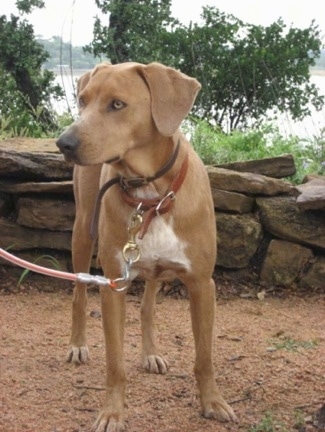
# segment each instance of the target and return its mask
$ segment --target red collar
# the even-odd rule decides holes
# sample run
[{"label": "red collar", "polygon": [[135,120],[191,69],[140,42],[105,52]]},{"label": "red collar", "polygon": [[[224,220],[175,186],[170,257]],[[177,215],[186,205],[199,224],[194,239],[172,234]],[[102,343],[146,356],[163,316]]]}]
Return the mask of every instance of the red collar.
[{"label": "red collar", "polygon": [[149,199],[147,198],[136,198],[130,195],[127,190],[122,188],[120,189],[121,195],[124,200],[128,205],[146,213],[144,219],[143,224],[139,233],[139,239],[143,238],[147,231],[151,221],[155,216],[167,213],[171,209],[173,202],[176,197],[176,193],[182,185],[186,175],[188,167],[188,153],[186,156],[179,171],[178,172],[164,195]]}]

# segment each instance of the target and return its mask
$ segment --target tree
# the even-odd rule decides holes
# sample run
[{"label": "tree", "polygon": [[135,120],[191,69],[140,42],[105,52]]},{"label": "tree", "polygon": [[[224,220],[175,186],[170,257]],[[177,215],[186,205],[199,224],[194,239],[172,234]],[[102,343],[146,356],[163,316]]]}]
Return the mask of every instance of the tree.
[{"label": "tree", "polygon": [[199,116],[209,118],[225,129],[231,130],[244,126],[249,122],[259,122],[277,112],[289,112],[294,120],[300,120],[311,113],[311,105],[317,109],[321,109],[324,103],[324,97],[319,96],[316,86],[310,82],[309,68],[315,63],[315,58],[319,57],[321,45],[320,31],[313,21],[308,29],[287,28],[281,19],[267,27],[245,24],[232,16],[228,16],[213,8],[204,8],[203,17],[205,22],[202,26],[196,25],[188,29],[187,36],[188,44],[183,44],[182,51],[187,53],[187,59],[184,63],[185,70],[190,73],[194,72],[204,86],[197,104]]},{"label": "tree", "polygon": [[[62,90],[58,85],[54,85],[54,74],[42,68],[43,63],[47,60],[48,54],[41,45],[35,39],[32,26],[25,20],[13,15],[8,19],[3,14],[0,18],[0,103],[0,116],[3,122],[11,120],[17,129],[31,130],[40,128],[40,132],[45,132],[58,128],[50,105],[51,97],[59,98],[62,94]],[[15,2],[22,12],[30,12],[33,7],[41,7],[45,3],[39,0],[19,0]]]},{"label": "tree", "polygon": [[92,52],[96,57],[102,54],[114,64],[127,61],[135,61],[146,63],[153,60],[167,59],[170,51],[171,51],[166,45],[170,35],[170,29],[177,25],[178,21],[170,16],[171,0],[95,0],[96,4],[103,14],[109,14],[109,25],[103,25],[99,18],[96,18],[94,26],[94,38],[92,43],[86,47],[86,50]]},{"label": "tree", "polygon": [[177,68],[196,78],[203,84],[194,108],[194,113],[199,117],[208,119],[212,124],[218,125],[224,130],[231,130],[262,121],[268,115],[277,111],[290,113],[294,119],[300,119],[309,114],[311,105],[318,110],[324,105],[324,98],[318,94],[316,86],[310,82],[309,69],[320,54],[321,42],[319,29],[313,21],[307,29],[287,28],[281,19],[267,27],[258,26],[244,23],[232,15],[227,15],[212,7],[203,8],[202,23],[184,26],[170,16],[170,1],[146,0],[95,0],[102,13],[110,13],[109,27],[102,24],[97,17],[94,28],[94,40],[88,48],[96,55],[105,54],[113,63],[132,60],[142,62],[159,61]]}]

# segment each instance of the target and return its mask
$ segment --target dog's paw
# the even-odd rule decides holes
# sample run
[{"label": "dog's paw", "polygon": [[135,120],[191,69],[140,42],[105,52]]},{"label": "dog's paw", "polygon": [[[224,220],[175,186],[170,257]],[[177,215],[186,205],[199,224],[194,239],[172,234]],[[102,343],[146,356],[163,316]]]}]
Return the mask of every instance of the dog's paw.
[{"label": "dog's paw", "polygon": [[202,415],[206,418],[211,419],[216,419],[221,422],[238,422],[238,420],[231,406],[221,398],[219,399],[218,397],[218,400],[214,402],[207,404],[203,409]]},{"label": "dog's paw", "polygon": [[99,415],[94,424],[92,428],[92,432],[121,432],[125,431],[124,423],[123,420],[119,419],[119,417],[117,414],[111,415],[109,415],[106,411],[102,411]]},{"label": "dog's paw", "polygon": [[78,346],[70,345],[66,360],[71,363],[76,364],[86,363],[89,359],[89,351],[88,346]]},{"label": "dog's paw", "polygon": [[157,355],[149,355],[144,357],[143,364],[144,369],[151,373],[162,374],[166,374],[166,373],[168,369],[168,363],[164,358],[164,357]]}]

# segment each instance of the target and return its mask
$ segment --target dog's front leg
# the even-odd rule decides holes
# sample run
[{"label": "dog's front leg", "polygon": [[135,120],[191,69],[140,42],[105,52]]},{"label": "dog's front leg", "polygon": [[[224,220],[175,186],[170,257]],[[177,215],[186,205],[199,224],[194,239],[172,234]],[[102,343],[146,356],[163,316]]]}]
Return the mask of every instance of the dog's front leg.
[{"label": "dog's front leg", "polygon": [[[90,229],[93,211],[99,185],[99,179],[101,170],[101,166],[81,166],[75,165],[73,174],[74,186],[74,194],[76,206],[76,215],[73,229],[72,240],[72,251],[73,269],[75,273],[87,273],[90,267],[94,246],[94,242],[90,235]],[[85,363],[89,357],[89,352],[86,339],[87,290],[87,286],[83,283],[77,282],[74,288],[72,307],[72,324],[71,335],[67,360],[76,364]]]},{"label": "dog's front leg", "polygon": [[119,293],[113,292],[108,288],[101,288],[101,295],[102,318],[105,340],[107,376],[106,380],[106,396],[102,411],[100,412],[93,429],[97,432],[122,432],[124,429],[124,409],[125,393],[126,377],[124,365],[124,349],[123,351],[126,298],[125,293]]},{"label": "dog's front leg", "polygon": [[154,320],[156,300],[156,295],[159,287],[156,282],[150,281],[146,281],[145,290],[142,298],[141,307],[141,318],[142,340],[142,363],[144,368],[150,373],[165,374],[168,368],[168,363],[164,357],[158,353],[155,341],[155,327]]},{"label": "dog's front leg", "polygon": [[191,279],[186,282],[189,293],[192,324],[196,351],[196,358],[194,370],[197,382],[202,409],[203,416],[207,418],[215,418],[221,421],[236,421],[236,417],[232,408],[228,405],[219,392],[215,382],[214,370],[212,356],[213,333],[215,316],[215,285],[212,279],[196,281]]},{"label": "dog's front leg", "polygon": [[[86,363],[89,358],[89,352],[86,339],[86,325],[87,303],[87,284],[76,282],[73,293],[72,310],[72,321],[71,334],[68,353],[67,357],[67,361],[77,364]],[[93,249],[93,242],[90,237],[89,232],[85,229],[83,220],[81,215],[77,212],[72,238],[72,249],[73,267],[75,273],[84,272],[88,272],[89,270]]]}]

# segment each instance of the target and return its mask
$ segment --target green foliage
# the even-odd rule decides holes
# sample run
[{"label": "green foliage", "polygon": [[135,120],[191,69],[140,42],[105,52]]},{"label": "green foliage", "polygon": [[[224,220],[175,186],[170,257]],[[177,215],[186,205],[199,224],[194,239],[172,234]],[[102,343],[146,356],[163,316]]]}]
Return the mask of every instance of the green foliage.
[{"label": "green foliage", "polygon": [[96,3],[103,13],[110,13],[109,25],[103,25],[97,17],[94,28],[94,41],[86,48],[96,55],[105,54],[113,63],[132,60],[142,62],[159,61],[179,69],[191,76],[195,76],[203,85],[195,104],[194,110],[195,115],[208,120],[211,124],[218,125],[225,131],[230,131],[254,124],[256,126],[282,112],[290,113],[293,119],[299,120],[310,114],[311,106],[319,111],[324,103],[324,97],[319,96],[316,86],[310,82],[309,70],[319,56],[321,45],[320,31],[313,21],[307,29],[288,28],[281,19],[266,27],[258,26],[244,23],[235,17],[221,12],[215,7],[203,7],[202,23],[184,26],[170,16],[170,1],[146,0],[97,0]]},{"label": "green foliage", "polygon": [[271,412],[266,412],[264,417],[258,425],[254,426],[249,429],[249,432],[288,432],[284,425],[281,421],[276,420]]},{"label": "green foliage", "polygon": [[45,6],[45,4],[43,0],[16,0],[16,5],[18,9],[19,10],[23,13],[25,13],[27,14],[32,12],[33,8],[44,8]]},{"label": "green foliage", "polygon": [[178,22],[176,19],[172,18],[170,14],[171,0],[95,0],[96,4],[103,14],[109,14],[109,25],[103,25],[99,18],[96,18],[94,26],[94,38],[92,43],[86,47],[86,50],[97,56],[103,55],[110,60],[113,64],[128,61],[135,61],[145,63],[155,60],[164,60],[168,64],[167,58],[173,50],[172,45],[168,46],[170,31]]},{"label": "green foliage", "polygon": [[[54,112],[51,107],[51,98],[59,98],[63,95],[61,87],[54,84],[54,74],[47,70],[43,70],[42,66],[48,56],[42,45],[35,40],[32,26],[27,21],[12,15],[9,20],[3,14],[0,19],[0,122],[18,131],[24,130],[37,136],[57,128]],[[23,7],[29,6],[27,0]],[[36,0],[29,5],[37,4]]]},{"label": "green foliage", "polygon": [[[94,63],[94,56],[108,58],[114,63],[126,61],[150,62],[159,61],[179,69],[191,76],[195,76],[202,83],[202,89],[196,101],[193,112],[197,119],[204,119],[218,135],[218,142],[230,140],[234,154],[241,158],[244,149],[249,146],[252,157],[259,157],[263,149],[286,147],[288,143],[273,134],[279,142],[265,147],[257,132],[262,124],[269,124],[280,112],[285,112],[297,120],[303,119],[313,109],[322,109],[325,97],[319,96],[317,88],[310,81],[309,71],[320,55],[321,42],[319,29],[313,21],[307,29],[287,28],[281,19],[267,27],[246,24],[234,16],[225,14],[213,7],[204,7],[200,24],[182,25],[171,16],[171,0],[94,0],[101,12],[109,15],[108,25],[96,18],[94,26],[94,41],[85,48],[90,53],[84,53],[81,47],[73,48],[59,37],[55,37],[50,41],[35,41],[32,25],[19,17],[0,16],[0,123],[6,134],[41,136],[56,133],[58,126],[58,119],[51,107],[51,99],[61,97],[63,93],[59,86],[54,84],[54,75],[42,66],[53,67],[63,63],[77,68],[92,67]],[[324,161],[324,138],[315,138],[314,151],[308,143],[301,145],[295,137],[289,142],[301,164],[307,164],[318,172],[323,170],[318,161]],[[229,154],[225,145],[215,150],[214,139],[201,141],[199,129],[196,133],[203,158],[227,158]],[[15,0],[21,14],[30,13],[34,7],[44,7],[44,0]],[[249,132],[237,135],[235,131],[244,129]],[[51,51],[51,61],[46,50]],[[222,131],[232,133],[223,136]],[[236,152],[237,144],[241,148]]]},{"label": "green foliage", "polygon": [[297,137],[284,138],[274,126],[268,126],[240,131],[235,130],[228,134],[222,132],[220,128],[211,126],[207,121],[193,120],[184,124],[183,130],[186,134],[191,136],[191,142],[205,164],[210,165],[222,164],[231,162],[256,159],[279,156],[285,154],[292,154],[295,160],[296,170],[296,174],[290,179],[295,183],[300,184],[305,175],[310,173],[319,174],[325,174],[325,136],[316,138],[316,136],[312,142],[302,141]]},{"label": "green foliage", "polygon": [[316,340],[304,341],[298,341],[293,339],[289,337],[285,337],[280,339],[271,341],[272,345],[278,350],[284,350],[293,352],[297,352],[301,349],[310,349],[314,348],[318,345],[318,341]]},{"label": "green foliage", "polygon": [[195,76],[204,84],[196,105],[196,113],[202,118],[207,118],[225,130],[234,130],[252,123],[259,124],[279,112],[289,112],[294,120],[301,119],[310,114],[310,105],[317,109],[321,109],[324,103],[324,98],[318,95],[315,85],[309,82],[309,69],[314,63],[314,58],[319,55],[321,44],[319,28],[313,23],[308,29],[287,28],[281,19],[267,27],[245,24],[232,16],[228,16],[212,7],[203,9],[204,26],[196,24],[188,30],[192,44],[183,44],[182,48],[183,52],[188,52],[184,67],[186,72]]}]

